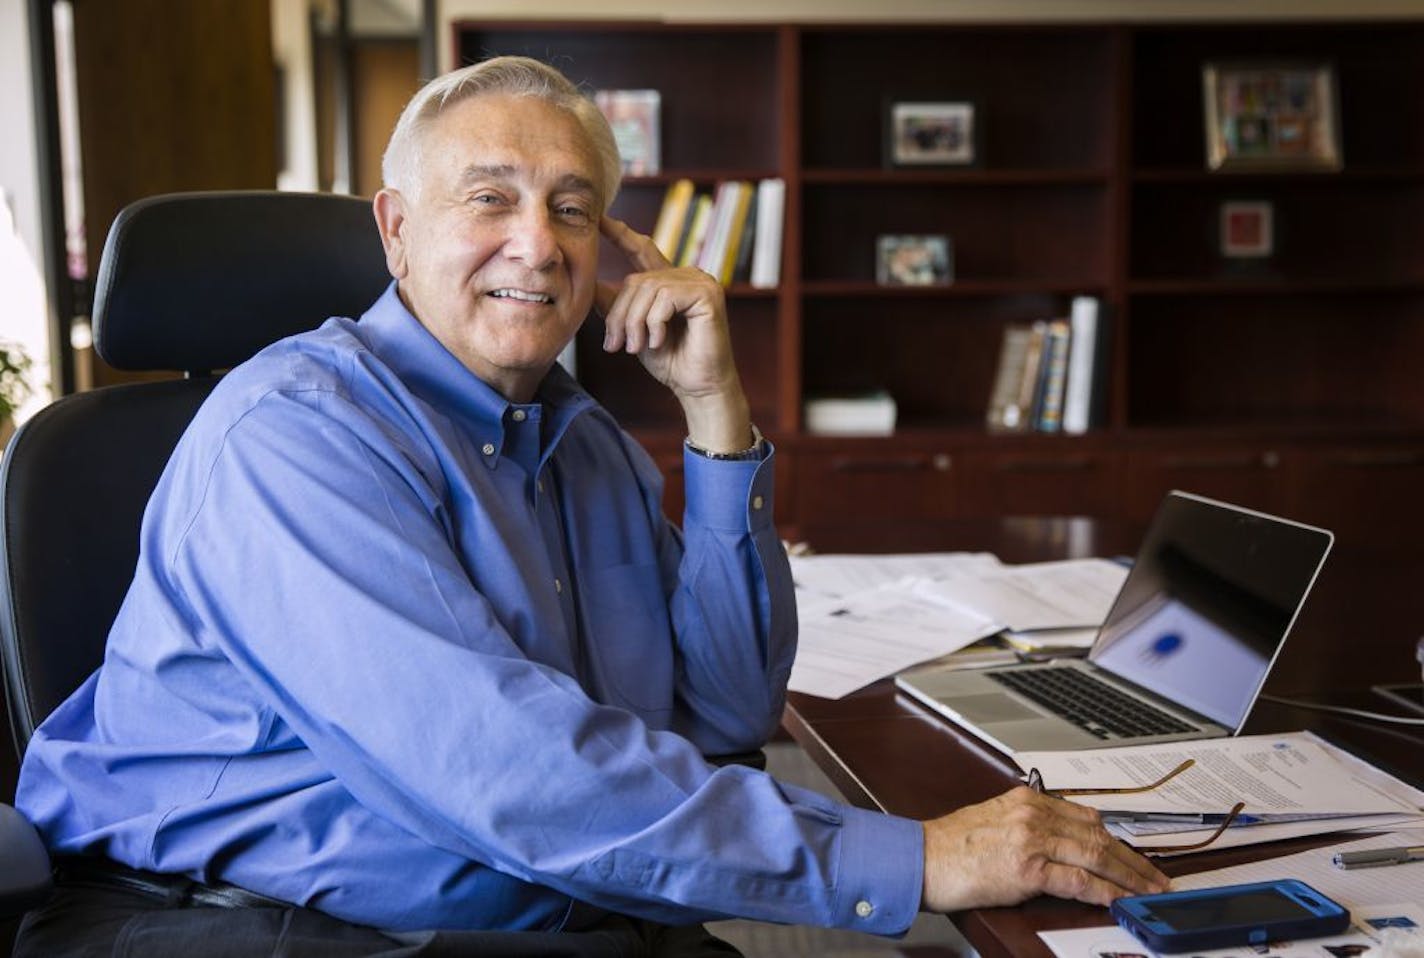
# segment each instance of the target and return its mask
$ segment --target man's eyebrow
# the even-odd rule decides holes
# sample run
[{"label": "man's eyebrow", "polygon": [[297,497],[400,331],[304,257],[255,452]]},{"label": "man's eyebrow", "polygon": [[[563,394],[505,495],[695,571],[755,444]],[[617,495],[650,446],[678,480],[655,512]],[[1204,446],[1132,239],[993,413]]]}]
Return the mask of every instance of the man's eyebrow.
[{"label": "man's eyebrow", "polygon": [[[516,175],[518,168],[511,164],[497,164],[485,165],[471,164],[463,170],[460,178],[463,184],[488,179],[508,179]],[[559,177],[555,184],[556,188],[563,191],[574,191],[586,193],[597,196],[599,191],[597,184],[589,178],[580,174],[568,173]]]},{"label": "man's eyebrow", "polygon": [[599,191],[597,186],[590,178],[577,174],[569,173],[559,178],[558,183],[559,188],[565,190],[583,192],[597,196]]},{"label": "man's eyebrow", "polygon": [[465,182],[474,181],[482,179],[500,179],[507,178],[514,174],[516,167],[510,164],[482,165],[471,164],[463,170],[460,179]]}]

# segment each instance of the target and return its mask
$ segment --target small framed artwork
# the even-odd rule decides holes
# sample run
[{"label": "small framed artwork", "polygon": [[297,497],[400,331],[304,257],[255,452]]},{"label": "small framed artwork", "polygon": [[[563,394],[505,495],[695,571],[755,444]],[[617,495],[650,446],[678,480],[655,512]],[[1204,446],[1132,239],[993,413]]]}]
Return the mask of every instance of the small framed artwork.
[{"label": "small framed artwork", "polygon": [[938,166],[969,166],[978,163],[978,128],[975,104],[965,101],[949,102],[893,102],[889,104],[886,119],[887,138],[886,157],[888,165],[897,167]]},{"label": "small framed artwork", "polygon": [[876,280],[882,286],[924,286],[947,285],[953,281],[952,246],[950,239],[943,235],[882,235],[877,241]]},{"label": "small framed artwork", "polygon": [[619,151],[624,175],[655,175],[661,171],[660,154],[660,94],[658,90],[645,89],[641,90],[599,90],[594,95],[595,102],[609,122]]},{"label": "small framed artwork", "polygon": [[1206,63],[1203,68],[1207,163],[1210,170],[1311,170],[1330,171],[1342,168],[1337,86],[1334,68],[1330,63]]},{"label": "small framed artwork", "polygon": [[1220,234],[1219,249],[1222,257],[1232,259],[1258,259],[1270,257],[1274,251],[1273,204],[1266,201],[1231,201],[1222,203],[1220,209]]}]

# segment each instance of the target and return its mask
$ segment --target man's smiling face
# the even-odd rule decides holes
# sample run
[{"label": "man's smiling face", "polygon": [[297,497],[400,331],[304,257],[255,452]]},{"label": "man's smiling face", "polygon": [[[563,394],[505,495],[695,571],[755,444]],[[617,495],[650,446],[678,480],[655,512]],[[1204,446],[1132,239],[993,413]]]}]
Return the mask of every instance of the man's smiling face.
[{"label": "man's smiling face", "polygon": [[592,303],[597,269],[602,172],[598,155],[575,116],[538,98],[496,94],[477,96],[452,105],[435,118],[420,140],[419,183],[414,195],[391,194],[391,214],[381,216],[389,263],[406,306],[466,366],[512,401],[525,402],[584,319]]}]

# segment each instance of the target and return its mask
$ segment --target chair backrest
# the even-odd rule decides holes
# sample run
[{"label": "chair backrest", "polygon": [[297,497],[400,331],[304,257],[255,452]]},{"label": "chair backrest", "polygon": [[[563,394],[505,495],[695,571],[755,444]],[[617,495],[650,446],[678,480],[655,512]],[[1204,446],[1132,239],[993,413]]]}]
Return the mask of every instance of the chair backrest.
[{"label": "chair backrest", "polygon": [[232,368],[275,340],[315,327],[331,315],[360,316],[390,281],[369,202],[348,196],[266,192],[180,193],[146,199],[123,209],[111,228],[101,259],[94,312],[96,350],[116,369],[181,371],[183,379],[114,386],[66,397],[41,410],[12,437],[0,469],[0,650],[16,746],[22,752],[36,726],[100,664],[108,632],[135,570],[140,522],[146,502],[181,433],[217,381],[213,373]]}]

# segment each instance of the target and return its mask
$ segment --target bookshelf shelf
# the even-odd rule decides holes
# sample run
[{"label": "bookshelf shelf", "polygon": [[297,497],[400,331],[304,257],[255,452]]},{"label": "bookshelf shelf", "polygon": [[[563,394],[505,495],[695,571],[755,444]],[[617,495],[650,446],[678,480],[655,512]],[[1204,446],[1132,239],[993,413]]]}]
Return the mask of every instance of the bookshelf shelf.
[{"label": "bookshelf shelf", "polygon": [[1335,172],[1306,171],[1274,172],[1210,171],[1198,168],[1140,169],[1131,174],[1133,181],[1140,184],[1199,184],[1277,187],[1290,184],[1307,184],[1318,187],[1375,182],[1399,181],[1405,183],[1424,182],[1424,168],[1401,166],[1386,166],[1371,168],[1348,167]]},{"label": "bookshelf shelf", "polygon": [[872,282],[821,280],[802,283],[801,294],[809,298],[840,297],[863,297],[893,299],[953,299],[969,297],[989,297],[1024,294],[1053,296],[1102,295],[1102,285],[1089,285],[1070,279],[1060,281],[1014,280],[958,280],[946,286],[884,286]]},{"label": "bookshelf shelf", "polygon": [[918,170],[896,169],[806,169],[801,176],[806,184],[854,186],[1011,186],[1108,185],[1109,173],[1099,170]]},{"label": "bookshelf shelf", "polygon": [[1370,278],[1359,277],[1294,279],[1274,278],[1269,279],[1237,278],[1158,280],[1137,280],[1127,284],[1127,294],[1135,296],[1188,296],[1201,297],[1246,296],[1270,297],[1291,294],[1347,295],[1360,294],[1395,294],[1407,295],[1424,293],[1424,277],[1381,277]]},{"label": "bookshelf shelf", "polygon": [[667,171],[652,175],[626,176],[622,182],[622,189],[652,187],[663,188],[680,179],[689,179],[697,183],[710,184],[726,180],[744,180],[753,182],[778,175],[778,171],[772,168],[694,168]]},{"label": "bookshelf shelf", "polygon": [[[1075,513],[1146,520],[1166,488],[1181,487],[1333,527],[1345,539],[1379,549],[1408,538],[1380,528],[1372,514],[1419,515],[1416,489],[1424,487],[1424,394],[1415,371],[1424,333],[1424,17],[1397,21],[1137,24],[800,23],[457,22],[457,60],[514,52],[553,60],[586,88],[660,90],[663,171],[627,180],[612,213],[650,232],[668,185],[685,176],[703,192],[728,179],[786,181],[781,283],[776,289],[729,288],[733,342],[755,420],[779,446],[778,518],[788,535],[837,520]],[[1206,171],[1201,66],[1210,60],[1328,60],[1337,68],[1344,168],[1336,173]],[[1084,435],[989,434],[984,422],[1004,330],[1011,325],[1065,316],[1078,295],[1097,297],[1106,337],[1106,416]],[[626,356],[604,356],[596,318],[579,334],[578,375],[676,477],[682,426],[678,406]],[[906,168],[887,163],[886,114],[894,101],[973,103],[973,162],[962,167]],[[807,434],[802,419],[805,397],[884,390],[897,401],[897,434],[876,439]],[[942,234],[953,243],[952,285],[892,288],[875,283],[878,238],[904,234]],[[1219,249],[1222,203],[1263,200],[1273,207],[1273,250],[1265,260],[1232,260]]]}]

